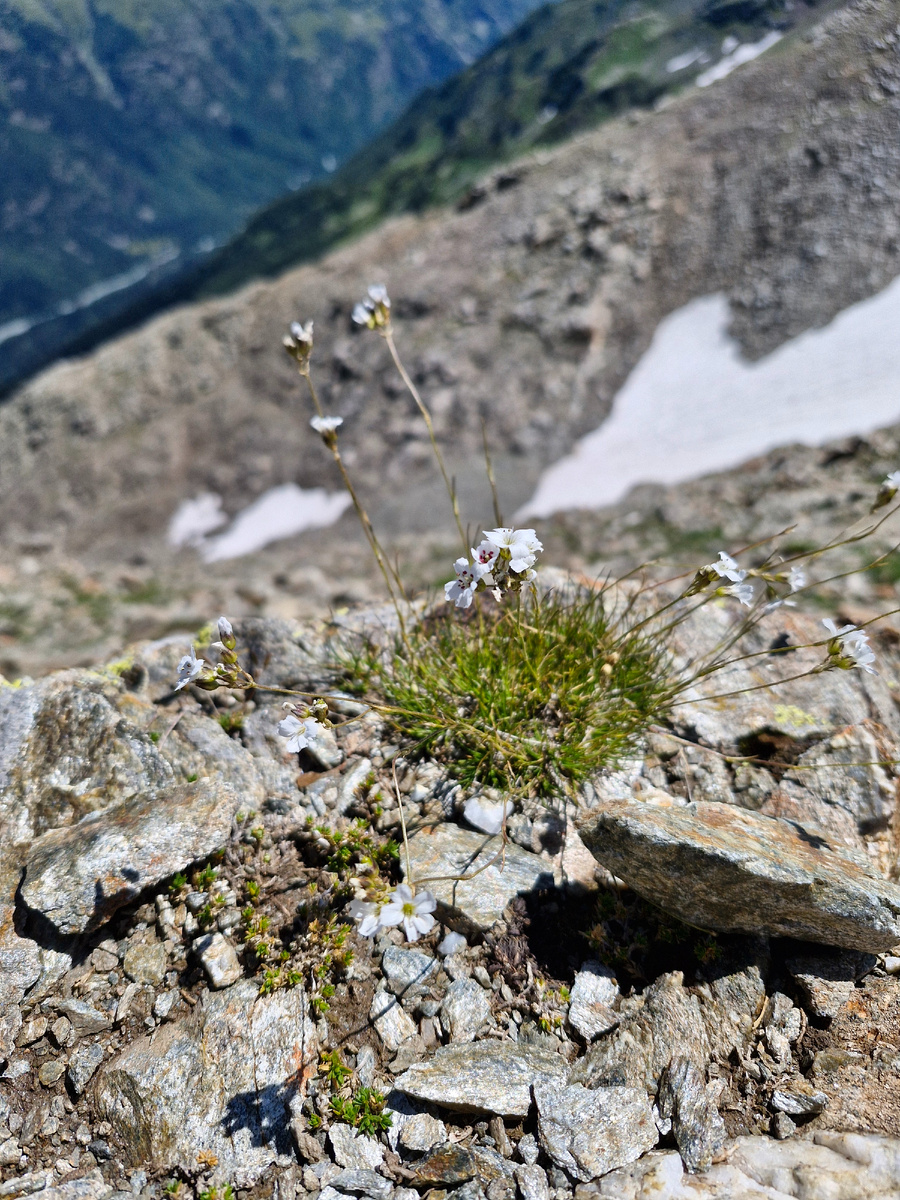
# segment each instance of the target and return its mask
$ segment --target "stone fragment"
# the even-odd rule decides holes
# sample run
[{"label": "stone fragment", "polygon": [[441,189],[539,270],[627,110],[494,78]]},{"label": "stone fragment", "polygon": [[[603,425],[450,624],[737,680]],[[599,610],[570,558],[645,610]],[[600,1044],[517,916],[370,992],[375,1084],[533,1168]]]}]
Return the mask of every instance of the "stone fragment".
[{"label": "stone fragment", "polygon": [[38,1072],[38,1078],[43,1085],[49,1087],[54,1085],[61,1078],[65,1071],[66,1067],[66,1063],[58,1059],[50,1059],[42,1064]]},{"label": "stone fragment", "polygon": [[102,974],[106,974],[118,968],[119,960],[117,955],[101,947],[97,947],[92,951],[91,958],[91,964],[98,973]]},{"label": "stone fragment", "polygon": [[165,948],[162,943],[154,942],[129,946],[123,960],[123,969],[127,977],[132,981],[158,987],[162,985],[167,967],[167,957]]},{"label": "stone fragment", "polygon": [[457,1144],[447,1143],[418,1164],[415,1179],[416,1185],[458,1185],[474,1178],[476,1174],[476,1161],[471,1151]]},{"label": "stone fragment", "polygon": [[794,1134],[797,1129],[796,1125],[786,1113],[778,1112],[774,1114],[770,1127],[770,1131],[777,1140],[784,1140]]},{"label": "stone fragment", "polygon": [[[849,1200],[883,1200],[897,1195],[900,1190],[900,1141],[870,1134],[816,1132],[811,1140],[799,1137],[779,1141],[763,1137],[739,1137],[734,1142],[729,1164],[748,1180],[762,1188],[771,1188],[780,1199],[781,1194],[814,1198],[839,1197]],[[722,1169],[714,1166],[708,1176],[714,1180]],[[733,1193],[742,1196],[746,1193],[735,1188]]]},{"label": "stone fragment", "polygon": [[166,1019],[174,1008],[180,1003],[181,998],[177,989],[172,989],[158,993],[154,1001],[152,1011],[154,1017],[161,1021]]},{"label": "stone fragment", "polygon": [[441,1008],[441,1020],[444,1027],[448,1032],[452,1042],[472,1042],[491,1019],[491,1008],[490,1001],[483,987],[472,978],[462,978],[453,982],[447,990]]},{"label": "stone fragment", "polygon": [[411,1115],[405,1119],[398,1140],[400,1145],[405,1149],[412,1152],[424,1153],[445,1141],[447,1136],[446,1127],[443,1122],[426,1112]]},{"label": "stone fragment", "polygon": [[[762,1195],[758,1196],[753,1192],[717,1195],[700,1190],[688,1193],[683,1188],[684,1167],[680,1155],[674,1151],[651,1151],[634,1162],[609,1173],[601,1181],[598,1190],[596,1184],[584,1189],[588,1196],[599,1195],[610,1200],[688,1200],[737,1200],[764,1200]],[[576,1200],[580,1200],[581,1188],[575,1187]],[[765,1200],[776,1200],[775,1196],[767,1196]]]},{"label": "stone fragment", "polygon": [[111,1022],[108,1016],[85,1001],[77,1000],[73,998],[66,998],[55,1003],[55,1008],[69,1019],[78,1037],[82,1037],[106,1031],[110,1026]]},{"label": "stone fragment", "polygon": [[19,1142],[15,1137],[9,1137],[0,1143],[0,1166],[17,1166],[19,1162],[22,1152]]},{"label": "stone fragment", "polygon": [[519,1140],[516,1147],[517,1153],[522,1162],[526,1165],[534,1165],[538,1160],[540,1153],[540,1148],[534,1135],[530,1133],[526,1133]]},{"label": "stone fragment", "polygon": [[343,1194],[369,1196],[377,1200],[385,1200],[392,1190],[390,1181],[372,1169],[344,1169],[331,1179],[330,1185]]},{"label": "stone fragment", "polygon": [[60,1016],[54,1021],[50,1027],[51,1036],[58,1047],[64,1047],[74,1040],[73,1028],[71,1023],[66,1016]]},{"label": "stone fragment", "polygon": [[384,1163],[384,1151],[379,1142],[360,1133],[349,1125],[343,1124],[333,1124],[329,1130],[328,1135],[335,1161],[342,1167],[353,1170],[376,1170]]},{"label": "stone fragment", "polygon": [[399,1000],[388,992],[379,990],[374,994],[370,1010],[370,1017],[386,1049],[391,1052],[396,1052],[405,1040],[416,1035],[417,1031],[416,1025],[402,1007]]},{"label": "stone fragment", "polygon": [[761,816],[733,805],[701,802],[671,808],[614,800],[581,827],[582,838],[602,864],[647,899],[691,925],[721,931],[737,930],[803,939],[874,952],[885,950],[900,942],[900,887],[881,878],[871,865],[819,831],[808,831],[798,824]]},{"label": "stone fragment", "polygon": [[[440,879],[428,885],[438,901],[437,918],[443,922],[460,923],[466,929],[485,930],[502,917],[507,904],[516,897],[553,884],[553,875],[547,864],[536,855],[509,844],[505,848],[504,862],[500,862],[501,840],[462,829],[452,824],[440,824],[416,832],[410,839],[410,863],[414,878]],[[470,875],[474,871],[481,872],[471,879],[455,882],[453,878]]]},{"label": "stone fragment", "polygon": [[52,1169],[33,1171],[6,1181],[0,1184],[0,1197],[6,1199],[30,1194],[37,1191],[42,1191],[50,1186],[55,1178]]},{"label": "stone fragment", "polygon": [[388,945],[382,957],[382,969],[388,989],[395,995],[400,996],[414,995],[425,989],[421,986],[437,971],[439,964],[431,955],[413,949]]},{"label": "stone fragment", "polygon": [[[490,1181],[500,1178],[510,1181],[514,1180],[516,1164],[504,1158],[502,1154],[493,1148],[476,1144],[471,1148],[476,1161],[478,1179],[483,1182]],[[498,1117],[492,1121],[499,1121],[502,1119]]]},{"label": "stone fragment", "polygon": [[108,919],[117,909],[169,875],[212,853],[227,841],[233,817],[240,804],[240,796],[228,785],[203,779],[199,783],[171,788],[154,796],[142,795],[83,818],[77,825],[47,833],[30,847],[21,894],[24,904],[45,917],[64,935],[80,934]]},{"label": "stone fragment", "polygon": [[38,1015],[25,1022],[16,1040],[17,1046],[29,1046],[44,1036],[48,1028],[48,1018],[43,1015]]},{"label": "stone fragment", "polygon": [[662,1078],[657,1100],[659,1111],[662,1117],[671,1120],[677,1146],[687,1169],[692,1172],[705,1170],[724,1149],[726,1138],[725,1125],[709,1093],[704,1076],[694,1063],[685,1056],[672,1059]]},{"label": "stone fragment", "polygon": [[93,1088],[97,1113],[115,1127],[127,1162],[138,1165],[152,1157],[161,1161],[195,1161],[198,1146],[216,1155],[221,1169],[240,1186],[249,1186],[272,1162],[294,1162],[289,1130],[289,1106],[317,1059],[317,1041],[304,990],[298,986],[260,998],[255,982],[245,979],[223,993],[209,993],[187,1018],[165,1024],[150,1036],[135,1040],[102,1069]]},{"label": "stone fragment", "polygon": [[869,972],[876,964],[875,956],[847,951],[829,955],[799,956],[789,959],[786,964],[797,985],[802,1003],[814,1017],[829,1019],[834,1018],[840,1009],[850,998],[856,990],[856,981]]},{"label": "stone fragment", "polygon": [[815,1115],[823,1111],[828,1102],[828,1097],[822,1092],[815,1089],[802,1079],[794,1079],[787,1084],[775,1089],[772,1094],[771,1105],[774,1110],[792,1117],[806,1117]]},{"label": "stone fragment", "polygon": [[197,939],[194,944],[194,948],[212,987],[216,989],[226,988],[237,982],[242,977],[242,969],[233,945],[223,934],[216,932]]},{"label": "stone fragment", "polygon": [[594,1089],[552,1082],[535,1082],[534,1096],[537,1107],[539,1139],[544,1150],[558,1166],[574,1177],[586,1182],[635,1160],[657,1144],[658,1132],[645,1091],[624,1087],[601,1087]]},{"label": "stone fragment", "polygon": [[570,1025],[588,1041],[613,1029],[618,1022],[618,1017],[611,1006],[619,995],[618,985],[613,972],[596,962],[585,964],[575,977],[570,995],[568,1018]]},{"label": "stone fragment", "polygon": [[399,1047],[396,1056],[389,1065],[389,1070],[394,1074],[399,1074],[407,1070],[414,1064],[422,1060],[428,1052],[428,1047],[424,1039],[418,1033],[404,1039]]},{"label": "stone fragment", "polygon": [[113,1187],[104,1180],[100,1170],[96,1169],[79,1178],[67,1180],[59,1183],[55,1186],[49,1185],[40,1192],[40,1200],[105,1200],[113,1195],[114,1191]]},{"label": "stone fragment", "polygon": [[68,1069],[68,1078],[76,1095],[81,1095],[103,1061],[104,1057],[103,1047],[98,1043],[89,1043],[77,1049],[70,1059]]},{"label": "stone fragment", "polygon": [[547,1176],[543,1168],[536,1165],[524,1165],[517,1168],[515,1174],[522,1200],[550,1200],[550,1192]]},{"label": "stone fragment", "polygon": [[416,1064],[395,1081],[395,1088],[417,1099],[432,1102],[455,1111],[485,1113],[509,1117],[526,1117],[531,1107],[531,1085],[536,1082],[563,1078],[567,1065],[560,1056],[534,1046],[509,1042],[485,1040],[481,1042],[453,1044],[439,1048],[429,1060]]}]

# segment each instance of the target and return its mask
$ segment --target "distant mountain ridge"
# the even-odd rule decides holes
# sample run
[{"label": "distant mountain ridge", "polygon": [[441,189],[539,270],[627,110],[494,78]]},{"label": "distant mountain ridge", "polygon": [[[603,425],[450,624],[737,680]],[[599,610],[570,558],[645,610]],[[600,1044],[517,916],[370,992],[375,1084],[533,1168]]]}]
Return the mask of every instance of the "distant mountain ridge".
[{"label": "distant mountain ridge", "polygon": [[220,0],[212,7],[199,0],[0,0],[0,327],[44,313],[115,276],[227,238],[264,202],[326,173],[369,140],[425,86],[447,78],[482,53],[535,6],[535,0]]},{"label": "distant mountain ridge", "polygon": [[[384,216],[447,202],[478,203],[476,179],[488,169],[534,147],[552,144],[632,107],[647,107],[692,83],[700,73],[723,63],[723,52],[737,43],[745,47],[801,21],[815,4],[774,0],[561,0],[535,11],[475,64],[418,97],[403,115],[331,177],[283,197],[254,216],[241,234],[193,268],[175,275],[165,268],[138,287],[107,298],[84,312],[60,318],[0,347],[0,394],[61,353],[80,353],[174,303],[224,293],[253,278],[270,275],[313,257],[377,224]],[[519,10],[534,7],[518,0]],[[459,7],[475,0],[457,0]]]}]

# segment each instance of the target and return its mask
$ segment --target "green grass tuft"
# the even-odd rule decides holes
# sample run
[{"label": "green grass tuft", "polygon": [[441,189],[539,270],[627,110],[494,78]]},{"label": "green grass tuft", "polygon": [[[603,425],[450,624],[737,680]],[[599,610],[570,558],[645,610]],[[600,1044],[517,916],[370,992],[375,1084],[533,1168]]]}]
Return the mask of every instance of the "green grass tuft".
[{"label": "green grass tuft", "polygon": [[614,766],[631,753],[650,723],[662,718],[673,691],[666,655],[643,632],[629,633],[617,626],[608,613],[603,593],[597,590],[504,610],[483,605],[462,615],[450,608],[438,612],[410,633],[411,651],[399,643],[386,662],[373,650],[353,662],[355,681],[397,709],[388,719],[403,739],[451,766],[453,774],[464,785],[498,786],[521,794],[544,796],[564,788],[570,792],[600,768]]}]

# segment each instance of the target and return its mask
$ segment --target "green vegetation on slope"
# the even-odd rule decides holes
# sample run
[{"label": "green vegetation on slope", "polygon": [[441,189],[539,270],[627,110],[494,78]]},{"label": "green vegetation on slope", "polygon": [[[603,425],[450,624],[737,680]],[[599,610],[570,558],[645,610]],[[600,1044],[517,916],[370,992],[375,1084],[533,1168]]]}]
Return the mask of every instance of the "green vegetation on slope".
[{"label": "green vegetation on slope", "polygon": [[228,291],[256,276],[275,273],[295,263],[315,257],[337,243],[366,230],[386,216],[448,202],[476,203],[479,197],[471,184],[487,169],[538,146],[556,142],[636,106],[652,105],[667,93],[686,86],[730,45],[758,40],[773,29],[786,29],[810,10],[787,0],[562,0],[537,11],[478,62],[440,87],[423,94],[389,129],[347,163],[332,179],[280,200],[259,214],[233,242],[211,257],[198,282],[182,293],[182,298],[207,296]]},{"label": "green vegetation on slope", "polygon": [[366,143],[425,86],[447,78],[476,57],[536,6],[536,0],[223,0],[212,6],[200,0],[0,0],[0,295],[0,325],[44,313],[109,278],[232,235],[259,206],[318,177]]}]

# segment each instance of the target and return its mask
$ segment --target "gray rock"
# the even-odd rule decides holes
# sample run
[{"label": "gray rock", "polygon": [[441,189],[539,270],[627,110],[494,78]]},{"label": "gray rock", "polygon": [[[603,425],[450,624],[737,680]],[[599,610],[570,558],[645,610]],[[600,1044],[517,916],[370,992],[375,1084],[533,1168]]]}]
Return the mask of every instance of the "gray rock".
[{"label": "gray rock", "polygon": [[546,1173],[540,1166],[536,1165],[524,1165],[517,1168],[515,1174],[522,1200],[550,1200],[550,1192]]},{"label": "gray rock", "polygon": [[392,1190],[392,1185],[385,1177],[370,1169],[343,1169],[330,1181],[330,1185],[340,1192],[352,1195],[365,1195],[373,1197],[377,1200],[384,1200]]},{"label": "gray rock", "polygon": [[[684,1169],[680,1155],[674,1151],[651,1151],[636,1161],[609,1173],[596,1186],[599,1196],[615,1200],[690,1200],[712,1200],[712,1195],[704,1191],[688,1192],[683,1187]],[[752,1192],[733,1194],[716,1195],[718,1200],[754,1200],[764,1200]],[[765,1200],[776,1200],[772,1195]],[[690,1181],[696,1187],[697,1179]]]},{"label": "gray rock", "polygon": [[446,1141],[447,1133],[445,1123],[427,1113],[423,1112],[410,1115],[404,1119],[398,1140],[400,1145],[408,1151],[423,1153]]},{"label": "gray rock", "polygon": [[635,1160],[657,1144],[658,1132],[645,1091],[626,1087],[601,1087],[593,1089],[553,1082],[535,1082],[534,1096],[537,1107],[539,1139],[544,1150],[558,1166],[574,1177],[586,1182]]},{"label": "gray rock", "polygon": [[581,828],[582,837],[599,861],[638,893],[689,924],[713,930],[738,930],[792,937],[876,952],[888,949],[900,941],[900,888],[879,876],[873,867],[822,833],[724,804],[696,803],[670,808],[626,802],[612,802]]},{"label": "gray rock", "polygon": [[694,1172],[706,1169],[724,1149],[726,1137],[725,1125],[709,1093],[704,1076],[693,1062],[685,1057],[675,1057],[663,1075],[657,1102],[661,1116],[670,1120],[678,1148],[687,1170]]},{"label": "gray rock", "polygon": [[[507,843],[504,863],[500,863],[501,839],[468,831],[451,824],[440,824],[416,832],[410,839],[410,860],[414,878],[431,880],[427,885],[438,901],[436,915],[441,921],[461,924],[466,929],[486,929],[502,917],[506,905],[517,896],[553,884],[553,874],[547,863],[535,855]],[[452,879],[469,875],[474,871],[481,872],[469,881]]]},{"label": "gray rock", "polygon": [[241,979],[242,969],[233,945],[219,932],[203,936],[195,941],[194,946],[211,986],[216,989],[227,988]]},{"label": "gray rock", "polygon": [[432,1102],[455,1111],[485,1113],[511,1117],[525,1117],[531,1108],[531,1086],[536,1080],[561,1079],[566,1073],[566,1064],[560,1056],[534,1046],[487,1040],[481,1042],[440,1047],[431,1059],[413,1066],[395,1081],[395,1088],[417,1099]]},{"label": "gray rock", "polygon": [[67,1074],[75,1095],[81,1095],[103,1061],[104,1057],[103,1047],[98,1043],[89,1043],[77,1049],[70,1059]]},{"label": "gray rock", "polygon": [[123,969],[127,977],[134,982],[145,983],[155,987],[162,986],[167,966],[167,957],[165,948],[162,943],[155,942],[131,945],[126,952],[123,961]]},{"label": "gray rock", "polygon": [[415,1183],[420,1186],[435,1185],[457,1185],[473,1179],[478,1171],[474,1153],[461,1145],[448,1142],[422,1160],[416,1168]]},{"label": "gray rock", "polygon": [[370,1011],[370,1017],[386,1049],[395,1053],[405,1040],[416,1035],[418,1028],[402,1007],[398,998],[385,991],[379,990],[374,994]]},{"label": "gray rock", "polygon": [[17,1166],[22,1153],[22,1149],[18,1140],[14,1137],[9,1137],[0,1142],[0,1166]]},{"label": "gray rock", "polygon": [[104,1180],[100,1170],[96,1169],[81,1177],[65,1181],[53,1186],[48,1186],[40,1191],[41,1200],[105,1200],[113,1194],[114,1188]]},{"label": "gray rock", "polygon": [[382,969],[388,989],[396,995],[413,995],[423,990],[422,985],[437,971],[439,964],[431,955],[412,949],[388,945],[382,957]]},{"label": "gray rock", "polygon": [[872,970],[876,963],[874,956],[846,951],[838,954],[792,957],[786,964],[797,985],[801,1001],[811,1014],[818,1018],[833,1019],[856,990],[856,981]]},{"label": "gray rock", "polygon": [[611,1030],[618,1022],[618,1016],[611,1006],[619,996],[618,984],[612,971],[598,963],[585,963],[575,977],[570,995],[568,1018],[570,1025],[588,1041]]},{"label": "gray rock", "polygon": [[303,988],[285,989],[261,998],[256,984],[246,979],[223,993],[212,993],[185,1019],[165,1024],[150,1037],[135,1040],[101,1070],[94,1087],[96,1111],[116,1128],[126,1160],[137,1166],[151,1157],[164,1161],[195,1161],[198,1146],[216,1154],[220,1168],[240,1186],[249,1186],[271,1163],[295,1161],[289,1133],[289,1106],[298,1089],[304,1071],[317,1060],[318,1044]]},{"label": "gray rock", "polygon": [[109,1028],[111,1023],[107,1015],[86,1002],[72,998],[66,998],[54,1003],[54,1007],[69,1019],[77,1035],[81,1037],[103,1032]]},{"label": "gray rock", "polygon": [[365,1042],[360,1048],[356,1057],[356,1072],[360,1085],[364,1087],[371,1087],[374,1082],[378,1060],[375,1048]]},{"label": "gray rock", "polygon": [[54,1173],[51,1169],[30,1172],[0,1184],[0,1197],[6,1198],[21,1196],[44,1190],[52,1185],[54,1178]]},{"label": "gray rock", "polygon": [[28,851],[26,874],[21,893],[25,905],[47,918],[63,935],[79,934],[102,923],[124,904],[169,875],[212,853],[226,842],[241,799],[229,785],[203,779],[197,783],[174,788],[153,796],[142,795],[84,818],[77,825],[45,834]]},{"label": "gray rock", "polygon": [[460,978],[453,982],[446,992],[441,1008],[441,1020],[453,1043],[473,1042],[478,1033],[491,1021],[491,1007],[489,998],[483,987],[472,978]]},{"label": "gray rock", "polygon": [[329,1130],[328,1135],[336,1162],[345,1168],[352,1170],[375,1170],[384,1163],[384,1150],[377,1141],[362,1134],[347,1124],[333,1124]]},{"label": "gray rock", "polygon": [[792,1117],[806,1117],[816,1115],[824,1110],[828,1102],[828,1097],[823,1093],[814,1089],[803,1079],[795,1079],[773,1091],[770,1104],[774,1110]]},{"label": "gray rock", "polygon": [[534,1165],[538,1160],[540,1152],[540,1148],[534,1135],[530,1133],[526,1133],[519,1140],[516,1147],[516,1151],[522,1162],[526,1165]]},{"label": "gray rock", "polygon": [[58,1059],[51,1059],[44,1062],[41,1066],[38,1073],[38,1078],[43,1085],[49,1087],[54,1085],[61,1078],[65,1071],[66,1067],[65,1062]]}]

